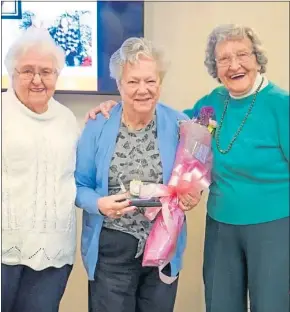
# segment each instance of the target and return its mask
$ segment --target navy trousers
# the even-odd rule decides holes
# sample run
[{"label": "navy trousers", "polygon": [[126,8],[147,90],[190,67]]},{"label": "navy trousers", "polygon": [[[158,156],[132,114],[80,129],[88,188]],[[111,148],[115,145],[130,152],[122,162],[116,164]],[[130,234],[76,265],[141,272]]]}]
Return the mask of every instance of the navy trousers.
[{"label": "navy trousers", "polygon": [[2,312],[55,312],[59,311],[59,305],[65,290],[68,279],[72,269],[72,265],[66,265],[60,268],[51,267],[41,271],[36,271],[26,266],[20,265],[13,265],[13,266],[1,264],[1,276],[2,290],[1,294]]},{"label": "navy trousers", "polygon": [[[173,312],[177,289],[178,279],[171,285],[164,284],[160,279],[158,269],[151,267],[142,267],[142,257],[135,258],[138,242],[132,235],[120,232],[120,231],[103,228],[100,235],[99,258],[95,273],[95,280],[89,282],[89,312]],[[164,273],[169,273],[169,268],[164,268],[168,270]]]},{"label": "navy trousers", "polygon": [[270,222],[253,225],[233,225],[221,223],[214,220],[207,216],[204,256],[204,274],[206,309],[207,312],[247,312],[247,291],[249,291],[250,303],[251,312],[289,312],[289,218],[285,218]]}]

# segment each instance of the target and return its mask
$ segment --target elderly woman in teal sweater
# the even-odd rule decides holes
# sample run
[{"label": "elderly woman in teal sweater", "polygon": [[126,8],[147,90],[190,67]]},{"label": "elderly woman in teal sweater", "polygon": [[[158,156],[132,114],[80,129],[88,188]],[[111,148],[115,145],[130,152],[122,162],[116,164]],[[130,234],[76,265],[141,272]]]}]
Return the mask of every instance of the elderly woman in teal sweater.
[{"label": "elderly woman in teal sweater", "polygon": [[[212,145],[214,159],[213,163],[212,178],[207,206],[206,228],[203,271],[204,273],[206,312],[245,312],[247,308],[247,292],[249,292],[251,312],[285,312],[289,310],[289,93],[268,80],[264,73],[266,72],[267,58],[262,49],[260,40],[251,28],[231,24],[216,27],[209,36],[206,49],[205,64],[210,75],[222,84],[209,94],[197,101],[193,108],[184,111],[190,118],[194,117],[203,106],[211,106],[215,108],[217,125]],[[101,110],[105,115],[114,103],[108,102],[90,112],[92,117]]]}]

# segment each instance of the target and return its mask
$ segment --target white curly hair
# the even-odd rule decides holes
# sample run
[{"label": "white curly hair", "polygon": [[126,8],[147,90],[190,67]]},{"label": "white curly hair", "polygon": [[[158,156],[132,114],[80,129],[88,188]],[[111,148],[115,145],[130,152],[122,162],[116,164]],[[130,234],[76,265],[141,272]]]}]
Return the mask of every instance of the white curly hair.
[{"label": "white curly hair", "polygon": [[20,57],[23,55],[29,50],[33,48],[42,53],[52,55],[55,60],[55,69],[59,74],[63,68],[65,64],[65,52],[61,47],[57,45],[46,29],[40,28],[30,27],[17,39],[14,42],[10,47],[6,55],[4,62],[9,76],[12,77],[15,68]]}]

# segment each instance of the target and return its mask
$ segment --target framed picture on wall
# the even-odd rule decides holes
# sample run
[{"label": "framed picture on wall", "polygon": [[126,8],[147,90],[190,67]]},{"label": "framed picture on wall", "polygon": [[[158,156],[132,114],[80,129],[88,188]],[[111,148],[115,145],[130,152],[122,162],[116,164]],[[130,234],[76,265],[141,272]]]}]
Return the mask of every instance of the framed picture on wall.
[{"label": "framed picture on wall", "polygon": [[22,17],[22,5],[21,1],[17,0],[10,0],[8,1],[1,1],[1,17],[4,19],[21,19]]}]

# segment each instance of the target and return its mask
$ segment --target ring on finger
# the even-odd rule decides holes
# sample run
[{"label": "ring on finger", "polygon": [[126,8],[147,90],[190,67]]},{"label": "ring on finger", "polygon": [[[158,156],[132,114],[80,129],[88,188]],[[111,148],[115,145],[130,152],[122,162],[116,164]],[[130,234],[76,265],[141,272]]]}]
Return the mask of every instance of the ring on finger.
[{"label": "ring on finger", "polygon": [[116,213],[116,217],[117,215],[118,217],[122,215],[123,214],[119,211],[117,211]]}]

